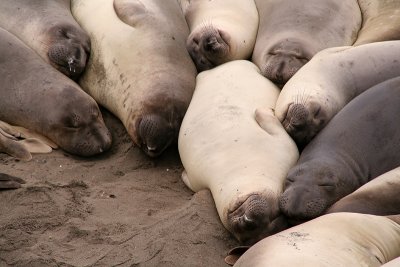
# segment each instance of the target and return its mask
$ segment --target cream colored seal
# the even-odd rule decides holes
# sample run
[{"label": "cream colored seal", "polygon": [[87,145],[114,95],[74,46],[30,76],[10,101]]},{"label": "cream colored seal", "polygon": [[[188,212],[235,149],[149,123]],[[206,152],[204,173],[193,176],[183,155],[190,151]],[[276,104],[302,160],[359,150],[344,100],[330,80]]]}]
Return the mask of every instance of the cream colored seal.
[{"label": "cream colored seal", "polygon": [[185,44],[189,31],[178,2],[174,0],[72,0],[72,13],[82,27],[89,33],[92,41],[92,53],[86,71],[80,80],[81,86],[100,104],[109,110],[121,120],[135,144],[142,148],[150,156],[156,156],[163,152],[171,143],[176,142],[180,125],[190,101],[195,85],[196,69],[185,48]]},{"label": "cream colored seal", "polygon": [[394,77],[400,76],[400,41],[387,41],[362,45],[355,47],[348,46],[327,49],[320,52],[298,72],[291,79],[283,88],[276,104],[275,114],[288,132],[301,147],[307,144],[330,120],[334,115],[356,96],[373,86]]},{"label": "cream colored seal", "polygon": [[211,1],[207,0],[180,0],[187,22],[190,28],[190,34],[187,40],[187,49],[196,65],[198,71],[206,70],[229,61],[243,59],[249,59],[253,50],[256,38],[259,19],[257,9],[253,0],[215,0]]},{"label": "cream colored seal", "polygon": [[212,193],[220,219],[226,228],[242,243],[251,243],[287,227],[286,222],[278,209],[278,199],[283,189],[283,182],[290,167],[294,165],[298,158],[298,151],[296,146],[272,112],[280,90],[271,82],[260,74],[259,69],[249,61],[240,60],[226,63],[198,75],[194,96],[181,126],[178,145],[180,155],[185,171],[182,176],[183,180],[188,187],[196,192],[203,189],[210,189]]},{"label": "cream colored seal", "polygon": [[257,243],[241,256],[234,266],[237,267],[263,267],[267,266],[282,267],[291,267],[295,266],[308,267],[337,267],[360,266],[377,267],[395,258],[400,256],[400,225],[396,222],[386,217],[353,213],[338,213],[321,216],[313,220],[268,237]]}]

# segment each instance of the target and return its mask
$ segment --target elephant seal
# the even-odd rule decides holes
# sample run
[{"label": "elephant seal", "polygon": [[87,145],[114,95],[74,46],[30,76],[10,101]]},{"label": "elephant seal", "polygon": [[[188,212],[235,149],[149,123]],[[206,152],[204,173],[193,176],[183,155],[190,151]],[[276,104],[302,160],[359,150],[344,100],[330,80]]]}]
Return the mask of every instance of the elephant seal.
[{"label": "elephant seal", "polygon": [[288,227],[286,222],[279,210],[278,203],[278,197],[282,193],[284,180],[288,171],[295,163],[298,158],[298,151],[294,142],[286,132],[271,110],[274,106],[280,90],[271,82],[260,74],[259,70],[251,61],[239,60],[225,63],[213,69],[202,72],[197,76],[195,93],[182,123],[178,141],[179,153],[185,170],[182,176],[184,182],[192,190],[196,192],[203,189],[210,189],[215,202],[218,213],[223,224],[240,242],[248,244]]},{"label": "elephant seal", "polygon": [[275,114],[301,149],[328,123],[331,118],[353,98],[373,86],[394,77],[400,76],[400,40],[361,45],[356,47],[339,47],[326,49],[320,52],[298,72],[292,78],[283,88],[276,104]]},{"label": "elephant seal", "polygon": [[305,64],[318,52],[326,48],[339,46],[352,45],[357,38],[357,34],[361,26],[362,21],[360,9],[356,0],[334,1],[336,0],[307,0],[303,1],[281,0],[255,0],[259,12],[260,20],[256,41],[252,57],[252,61],[260,68],[263,75],[278,85],[282,86]]},{"label": "elephant seal", "polygon": [[230,0],[228,5],[226,0],[180,0],[185,17],[190,29],[190,34],[187,40],[187,49],[199,72],[212,68],[226,62],[234,60],[246,59],[250,58],[253,50],[256,38],[259,18],[256,6],[253,0]]},{"label": "elephant seal", "polygon": [[398,195],[400,191],[400,167],[383,174],[359,188],[354,192],[338,201],[327,210],[327,213],[344,212],[353,212],[378,215],[387,215],[400,214],[400,199]]},{"label": "elephant seal", "polygon": [[0,1],[0,26],[15,35],[36,52],[47,62],[64,74],[73,79],[77,80],[85,68],[90,52],[90,41],[88,36],[79,26],[72,16],[70,9],[70,0],[42,0],[38,1],[26,0],[14,0],[10,1]]},{"label": "elephant seal", "polygon": [[174,0],[72,0],[72,12],[76,19],[89,34],[92,41],[92,53],[86,70],[80,81],[82,88],[87,92],[100,104],[109,110],[121,120],[135,144],[143,149],[146,154],[153,157],[161,154],[171,143],[176,142],[181,122],[191,99],[195,85],[196,70],[185,47],[185,43],[189,31],[178,2]]},{"label": "elephant seal", "polygon": [[395,258],[400,256],[400,226],[398,222],[393,220],[393,218],[362,214],[352,213],[338,213],[321,216],[313,220],[268,237],[257,243],[243,254],[239,259],[234,266],[239,267],[251,266],[254,267],[275,266],[284,267],[301,266],[314,267],[328,267],[335,266],[339,267],[356,266],[360,266],[377,267]]},{"label": "elephant seal", "polygon": [[353,45],[360,45],[368,43],[395,40],[400,40],[400,1],[396,0],[358,0],[362,13],[363,19],[363,23],[358,35],[357,39]]},{"label": "elephant seal", "polygon": [[369,181],[386,172],[400,166],[400,125],[393,123],[397,114],[400,114],[400,77],[383,82],[371,88],[354,99],[339,112],[330,122],[303,150],[297,163],[289,172],[285,184],[285,190],[280,199],[280,207],[282,212],[294,221],[310,219],[320,215],[335,202],[351,193]]},{"label": "elephant seal", "polygon": [[0,28],[0,84],[3,84],[0,88],[0,120],[10,124],[24,127],[45,136],[69,153],[84,156],[90,156],[107,150],[111,144],[111,136],[105,125],[97,103],[71,80],[57,71],[41,59],[38,55],[15,36]]}]

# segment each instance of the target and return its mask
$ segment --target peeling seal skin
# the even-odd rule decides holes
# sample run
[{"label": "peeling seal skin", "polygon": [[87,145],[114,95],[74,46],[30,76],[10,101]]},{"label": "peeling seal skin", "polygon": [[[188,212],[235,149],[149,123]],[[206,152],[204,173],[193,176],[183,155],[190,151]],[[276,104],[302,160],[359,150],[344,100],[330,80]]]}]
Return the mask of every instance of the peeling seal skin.
[{"label": "peeling seal skin", "polygon": [[203,189],[209,189],[214,199],[218,213],[223,224],[241,243],[251,244],[266,236],[287,228],[287,223],[280,211],[278,201],[283,189],[283,183],[289,169],[294,165],[298,158],[298,151],[294,142],[274,115],[273,110],[280,89],[260,74],[260,70],[252,62],[239,60],[226,63],[197,75],[196,89],[189,107],[181,126],[178,143],[180,155],[185,170],[181,177],[189,188],[196,192]]}]

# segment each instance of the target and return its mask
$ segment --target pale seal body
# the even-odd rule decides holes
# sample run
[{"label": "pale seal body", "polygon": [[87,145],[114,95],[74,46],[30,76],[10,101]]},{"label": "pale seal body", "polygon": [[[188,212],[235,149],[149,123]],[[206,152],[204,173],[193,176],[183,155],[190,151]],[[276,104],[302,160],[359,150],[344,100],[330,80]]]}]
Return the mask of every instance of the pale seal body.
[{"label": "pale seal body", "polygon": [[400,199],[399,195],[400,189],[400,167],[383,174],[359,188],[354,192],[338,201],[328,209],[327,213],[342,212],[353,212],[378,215],[389,215],[400,214]]},{"label": "pale seal body", "polygon": [[57,71],[39,57],[36,53],[7,31],[0,29],[0,85],[0,108],[0,120],[10,124],[27,128],[47,137],[63,149],[73,154],[84,156],[89,156],[103,152],[111,146],[111,136],[105,125],[97,103],[75,83],[64,75]]},{"label": "pale seal body", "polygon": [[[272,109],[279,94],[279,89],[259,73],[259,69],[249,61],[232,61],[197,75],[196,89],[191,103],[183,121],[180,132],[178,145],[181,159],[184,167],[183,179],[186,185],[195,192],[207,188],[211,190],[220,218],[225,227],[240,241],[244,243],[252,243],[267,235],[278,231],[287,226],[279,211],[278,204],[278,198],[282,191],[283,182],[290,167],[294,165],[298,157],[298,151],[295,144],[272,113]],[[258,109],[255,118],[254,113],[257,107],[263,107],[270,110]]]},{"label": "pale seal body", "polygon": [[336,0],[307,0],[303,1],[279,0],[256,0],[256,4],[259,12],[260,22],[258,30],[257,38],[252,57],[252,61],[259,67],[263,75],[272,81],[278,84],[283,85],[306,63],[318,52],[326,48],[339,46],[352,45],[356,39],[362,21],[360,9],[356,0],[334,1]]},{"label": "pale seal body", "polygon": [[228,2],[225,0],[180,0],[185,17],[190,29],[190,34],[187,40],[187,48],[192,58],[196,65],[198,71],[203,71],[232,60],[249,59],[253,50],[256,38],[259,19],[257,9],[253,0],[231,0]]},{"label": "pale seal body", "polygon": [[185,47],[185,41],[188,35],[188,29],[178,2],[174,0],[157,1],[153,0],[72,0],[72,10],[75,17],[81,25],[90,35],[92,42],[92,52],[87,69],[80,81],[82,88],[92,96],[95,100],[113,113],[121,120],[134,142],[150,156],[157,156],[177,138],[181,121],[188,106],[194,89],[196,70]]},{"label": "pale seal body", "polygon": [[346,47],[330,48],[320,52],[298,72],[292,78],[283,88],[277,101],[275,113],[286,129],[299,146],[304,146],[327,124],[332,117],[352,99],[369,88],[384,81],[400,75],[400,41],[388,41],[363,45],[356,47]]},{"label": "pale seal body", "polygon": [[0,27],[4,28],[15,35],[36,52],[47,62],[60,71],[72,79],[77,80],[85,68],[90,52],[90,42],[89,37],[80,27],[72,16],[70,9],[70,0],[15,0],[11,1],[0,1]]},{"label": "pale seal body", "polygon": [[400,265],[400,256],[383,265],[381,266],[384,267],[399,267]]},{"label": "pale seal body", "polygon": [[400,112],[400,77],[383,82],[371,88],[354,99],[339,112],[330,122],[303,150],[297,163],[289,172],[285,185],[285,190],[280,199],[280,207],[282,212],[294,221],[310,219],[320,215],[335,202],[351,193],[369,181],[399,166],[400,162],[400,125],[395,123]]},{"label": "pale seal body", "polygon": [[236,262],[235,267],[245,267],[249,266],[256,267],[274,266],[285,267],[301,266],[314,267],[329,267],[333,266],[337,267],[360,266],[377,267],[399,256],[400,256],[400,225],[395,221],[386,217],[371,215],[352,213],[339,213],[321,216],[313,220],[286,230],[264,239],[253,246]]},{"label": "pale seal body", "polygon": [[358,0],[363,16],[363,24],[360,31],[359,31],[357,39],[354,45],[359,45],[373,42],[377,42],[393,40],[400,40],[400,1],[396,0]]}]

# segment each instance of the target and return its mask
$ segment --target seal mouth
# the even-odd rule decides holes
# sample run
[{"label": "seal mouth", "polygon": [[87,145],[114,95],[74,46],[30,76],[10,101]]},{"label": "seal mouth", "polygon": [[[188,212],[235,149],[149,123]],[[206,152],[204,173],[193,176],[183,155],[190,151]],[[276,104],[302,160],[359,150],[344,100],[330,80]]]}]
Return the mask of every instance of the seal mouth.
[{"label": "seal mouth", "polygon": [[217,29],[211,25],[205,25],[200,29],[192,33],[189,37],[187,43],[187,49],[192,59],[195,64],[198,71],[199,72],[210,69],[227,61],[227,56],[229,52],[230,48],[228,44],[226,34],[222,31]]},{"label": "seal mouth", "polygon": [[174,141],[175,131],[171,124],[167,122],[164,118],[158,115],[154,114],[144,115],[139,121],[138,124],[138,136],[141,141],[140,146],[145,153],[146,154],[151,157],[157,157]]},{"label": "seal mouth", "polygon": [[284,228],[286,224],[282,220],[283,216],[279,212],[279,207],[273,208],[274,204],[261,194],[251,194],[243,202],[239,202],[232,210],[228,211],[228,224],[231,229],[233,234],[241,243],[250,244],[257,242],[259,240]]}]

